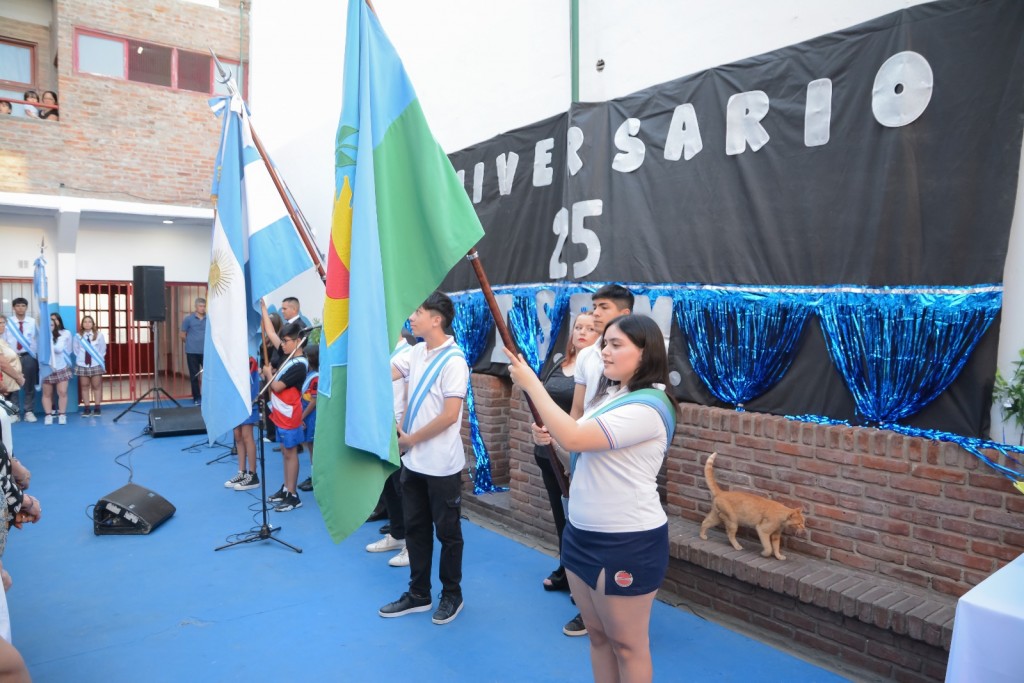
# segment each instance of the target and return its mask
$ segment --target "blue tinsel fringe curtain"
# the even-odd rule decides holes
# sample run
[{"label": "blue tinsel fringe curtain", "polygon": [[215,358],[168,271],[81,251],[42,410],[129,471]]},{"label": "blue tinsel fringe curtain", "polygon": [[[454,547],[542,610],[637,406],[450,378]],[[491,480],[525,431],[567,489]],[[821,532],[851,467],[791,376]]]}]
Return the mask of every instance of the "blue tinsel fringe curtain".
[{"label": "blue tinsel fringe curtain", "polygon": [[[691,365],[714,397],[741,410],[744,404],[771,389],[788,371],[809,315],[817,315],[831,358],[854,399],[858,414],[865,422],[890,424],[919,412],[953,383],[1001,307],[1002,285],[983,285],[955,288],[780,287],[623,283],[637,296],[647,296],[652,303],[662,296],[672,297],[676,320],[687,341]],[[528,364],[539,373],[544,361],[538,350],[545,344],[549,355],[566,319],[571,295],[596,291],[603,283],[562,282],[496,287],[494,293],[512,296],[508,325]],[[472,366],[486,346],[494,324],[479,289],[452,294],[456,305],[455,336]],[[490,479],[490,460],[480,435],[471,386],[468,397],[476,466],[474,481],[478,491],[496,490]],[[540,291],[554,292],[554,303],[544,304],[544,315],[551,321],[550,338],[545,338],[536,300]]]}]

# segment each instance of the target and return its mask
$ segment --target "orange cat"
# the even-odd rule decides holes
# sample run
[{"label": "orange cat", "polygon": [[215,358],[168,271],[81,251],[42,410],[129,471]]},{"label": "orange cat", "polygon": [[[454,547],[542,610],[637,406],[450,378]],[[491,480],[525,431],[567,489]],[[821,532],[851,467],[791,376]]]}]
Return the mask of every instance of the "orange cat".
[{"label": "orange cat", "polygon": [[713,496],[712,507],[701,526],[700,538],[707,540],[707,530],[723,523],[729,540],[734,548],[738,550],[743,549],[735,537],[740,525],[752,527],[756,530],[763,546],[762,556],[767,557],[773,555],[780,560],[787,559],[780,551],[781,532],[784,528],[791,527],[800,531],[804,530],[804,518],[800,508],[789,508],[780,503],[753,494],[742,492],[728,492],[720,489],[714,477],[713,466],[717,453],[712,453],[707,459],[704,469],[707,484]]}]

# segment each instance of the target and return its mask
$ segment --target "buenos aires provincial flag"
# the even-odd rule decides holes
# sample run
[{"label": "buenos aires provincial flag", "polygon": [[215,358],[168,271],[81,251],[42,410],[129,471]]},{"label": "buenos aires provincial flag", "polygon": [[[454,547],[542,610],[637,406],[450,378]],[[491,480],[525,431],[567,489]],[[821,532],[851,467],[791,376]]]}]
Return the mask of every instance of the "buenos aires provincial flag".
[{"label": "buenos aires provincial flag", "polygon": [[468,197],[444,151],[433,138],[401,61],[366,0],[350,0],[347,18],[342,111],[335,144],[336,183],[328,259],[316,436],[317,456],[313,473],[315,494],[331,538],[340,542],[363,523],[377,500],[386,478],[399,465],[391,384],[390,353],[408,316],[420,305],[484,233]]}]

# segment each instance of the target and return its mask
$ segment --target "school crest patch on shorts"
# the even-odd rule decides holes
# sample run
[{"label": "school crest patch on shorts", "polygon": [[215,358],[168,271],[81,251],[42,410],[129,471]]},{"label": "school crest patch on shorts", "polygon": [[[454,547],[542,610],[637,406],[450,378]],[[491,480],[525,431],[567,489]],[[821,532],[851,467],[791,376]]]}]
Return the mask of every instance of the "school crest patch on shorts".
[{"label": "school crest patch on shorts", "polygon": [[634,579],[632,574],[623,570],[617,572],[614,576],[614,581],[619,587],[626,588],[632,585]]}]

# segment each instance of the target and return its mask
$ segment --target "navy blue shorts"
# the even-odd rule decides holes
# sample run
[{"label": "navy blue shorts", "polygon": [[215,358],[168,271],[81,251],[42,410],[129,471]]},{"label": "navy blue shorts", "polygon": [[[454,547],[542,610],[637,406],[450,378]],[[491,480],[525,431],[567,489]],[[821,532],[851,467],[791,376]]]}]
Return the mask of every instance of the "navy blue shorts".
[{"label": "navy blue shorts", "polygon": [[568,522],[563,533],[561,552],[561,561],[565,568],[578,576],[593,589],[597,590],[597,582],[601,571],[605,571],[605,595],[631,596],[644,595],[659,589],[666,574],[669,557],[668,524],[648,531],[610,533],[586,531],[578,529]]}]

